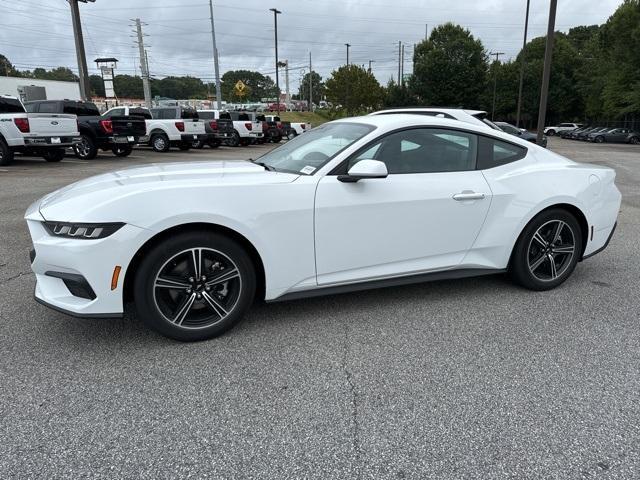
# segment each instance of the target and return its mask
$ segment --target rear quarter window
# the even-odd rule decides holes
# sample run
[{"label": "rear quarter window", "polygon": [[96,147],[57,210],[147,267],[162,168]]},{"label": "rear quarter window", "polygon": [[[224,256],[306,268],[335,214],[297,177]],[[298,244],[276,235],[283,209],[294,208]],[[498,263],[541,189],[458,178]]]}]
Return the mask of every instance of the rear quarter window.
[{"label": "rear quarter window", "polygon": [[524,147],[489,137],[480,136],[477,164],[477,169],[482,170],[493,168],[515,162],[522,159],[526,156],[528,150]]},{"label": "rear quarter window", "polygon": [[22,104],[19,100],[11,98],[0,98],[0,113],[25,113],[25,110]]}]

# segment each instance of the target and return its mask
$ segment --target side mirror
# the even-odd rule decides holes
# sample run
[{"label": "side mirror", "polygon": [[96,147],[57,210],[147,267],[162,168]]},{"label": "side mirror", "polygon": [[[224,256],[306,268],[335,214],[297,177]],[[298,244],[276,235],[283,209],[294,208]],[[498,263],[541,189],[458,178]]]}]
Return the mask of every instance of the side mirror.
[{"label": "side mirror", "polygon": [[383,162],[375,160],[361,160],[351,167],[347,175],[340,175],[336,178],[341,182],[350,183],[354,183],[364,179],[386,178],[388,176],[388,172],[386,166]]}]

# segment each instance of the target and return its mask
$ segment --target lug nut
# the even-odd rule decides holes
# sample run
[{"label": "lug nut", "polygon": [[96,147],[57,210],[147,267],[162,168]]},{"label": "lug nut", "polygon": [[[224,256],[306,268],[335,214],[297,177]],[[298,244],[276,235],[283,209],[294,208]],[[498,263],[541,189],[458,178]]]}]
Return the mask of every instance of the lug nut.
[{"label": "lug nut", "polygon": [[202,296],[199,292],[196,296],[197,299],[201,299],[202,297]]},{"label": "lug nut", "polygon": [[192,283],[195,281],[194,277],[189,277],[188,281]]},{"label": "lug nut", "polygon": [[201,281],[204,281],[202,282],[206,281],[206,276],[202,276]]},{"label": "lug nut", "polygon": [[211,289],[211,287],[210,286],[206,286],[205,289],[206,291],[210,291]]}]

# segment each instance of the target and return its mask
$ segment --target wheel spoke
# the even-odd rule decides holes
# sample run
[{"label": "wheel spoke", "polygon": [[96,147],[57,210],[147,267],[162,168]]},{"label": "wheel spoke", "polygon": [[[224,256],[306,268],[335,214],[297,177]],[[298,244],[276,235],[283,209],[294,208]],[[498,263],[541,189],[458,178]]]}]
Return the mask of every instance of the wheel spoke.
[{"label": "wheel spoke", "polygon": [[177,325],[181,325],[196,299],[196,295],[197,294],[193,293],[184,299],[179,306],[177,312],[174,317],[172,321]]},{"label": "wheel spoke", "polygon": [[548,257],[550,264],[550,275],[552,280],[557,278],[557,273],[555,261],[553,255],[549,254]]},{"label": "wheel spoke", "polygon": [[537,242],[543,247],[545,248],[548,246],[548,242],[543,238],[539,231],[535,233],[533,239]]},{"label": "wheel spoke", "polygon": [[217,284],[222,283],[235,278],[239,277],[239,271],[235,268],[225,270],[216,276],[208,280],[206,283],[207,286],[213,286]]},{"label": "wheel spoke", "polygon": [[209,306],[222,318],[227,317],[228,313],[220,303],[213,297],[206,292],[202,292],[203,297]]},{"label": "wheel spoke", "polygon": [[191,284],[178,277],[164,276],[160,277],[160,276],[156,279],[155,288],[163,288],[174,289],[178,290],[191,287]]},{"label": "wheel spoke", "polygon": [[534,263],[530,264],[530,270],[532,273],[536,271],[544,261],[548,259],[547,255],[543,254],[537,259]]},{"label": "wheel spoke", "polygon": [[202,268],[202,249],[192,249],[191,252],[192,256],[193,268],[193,272],[196,279],[200,279]]},{"label": "wheel spoke", "polygon": [[575,249],[576,248],[572,245],[566,245],[562,246],[554,247],[553,252],[559,254],[573,254]]},{"label": "wheel spoke", "polygon": [[557,223],[557,226],[552,239],[551,244],[555,244],[556,243],[560,240],[560,236],[565,224],[564,222],[559,220]]}]

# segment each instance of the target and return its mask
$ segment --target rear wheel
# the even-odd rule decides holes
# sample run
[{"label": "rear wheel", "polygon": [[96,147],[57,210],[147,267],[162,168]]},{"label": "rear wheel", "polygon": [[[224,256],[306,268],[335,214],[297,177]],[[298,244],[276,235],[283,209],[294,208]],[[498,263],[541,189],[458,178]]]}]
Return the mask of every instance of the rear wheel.
[{"label": "rear wheel", "polygon": [[271,141],[274,143],[280,143],[282,140],[282,135],[277,135],[273,137]]},{"label": "rear wheel", "polygon": [[14,157],[13,152],[9,147],[4,140],[0,138],[0,166],[6,166],[12,163]]},{"label": "rear wheel", "polygon": [[238,132],[234,131],[232,135],[228,140],[228,145],[232,147],[236,147],[240,145],[240,136]]},{"label": "rear wheel", "polygon": [[636,145],[640,144],[640,137],[633,137],[630,139],[630,143]]},{"label": "rear wheel", "polygon": [[57,149],[51,149],[44,152],[42,156],[47,162],[58,162],[62,160],[65,156],[65,150],[64,148],[61,148]]},{"label": "rear wheel", "polygon": [[113,154],[117,157],[125,157],[129,156],[132,152],[133,150],[133,146],[131,145],[113,145],[112,150]]},{"label": "rear wheel", "polygon": [[603,136],[599,136],[595,138],[595,142],[598,143],[604,143],[605,140]]},{"label": "rear wheel", "polygon": [[546,133],[548,137],[549,136],[553,136],[556,135],[556,131],[552,129],[550,130]]},{"label": "rear wheel", "polygon": [[163,133],[157,133],[152,135],[150,140],[151,144],[153,150],[157,152],[167,152],[170,148],[170,143],[168,137]]},{"label": "rear wheel", "polygon": [[95,158],[98,153],[98,149],[93,139],[89,136],[85,134],[81,134],[81,141],[74,146],[74,149],[76,157],[85,160],[90,160]]},{"label": "rear wheel", "polygon": [[510,268],[510,272],[515,281],[526,288],[540,291],[552,289],[563,283],[572,273],[579,259],[582,249],[582,233],[578,222],[574,216],[564,210],[558,209],[554,209],[543,212],[533,219],[525,228],[517,242],[513,252]]},{"label": "rear wheel", "polygon": [[200,150],[201,149],[204,147],[204,142],[200,141],[201,140],[197,140],[192,143],[192,148]]},{"label": "rear wheel", "polygon": [[213,149],[220,147],[221,143],[221,141],[217,139],[216,139],[208,142],[208,146]]},{"label": "rear wheel", "polygon": [[136,274],[134,285],[135,302],[139,316],[147,325],[165,336],[182,341],[192,341],[203,340],[220,335],[234,326],[241,320],[254,298],[256,285],[255,270],[251,261],[245,250],[234,241],[220,234],[204,232],[190,232],[173,236],[157,246],[146,255]]}]

